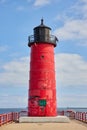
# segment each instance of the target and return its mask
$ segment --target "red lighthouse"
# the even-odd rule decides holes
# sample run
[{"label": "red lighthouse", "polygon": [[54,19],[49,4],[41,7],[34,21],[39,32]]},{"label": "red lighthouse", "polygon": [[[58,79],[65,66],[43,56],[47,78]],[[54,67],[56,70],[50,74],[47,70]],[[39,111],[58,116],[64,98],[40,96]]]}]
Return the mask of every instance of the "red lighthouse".
[{"label": "red lighthouse", "polygon": [[28,116],[56,116],[57,112],[56,101],[56,89],[55,72],[54,54],[54,47],[56,47],[57,38],[54,36],[50,34],[51,30],[51,28],[44,25],[43,20],[42,18],[41,20],[41,24],[38,26],[34,28],[34,35],[30,36],[29,37],[28,46],[31,47],[30,62],[30,72],[29,87],[29,91],[28,96],[29,94],[28,103]]}]

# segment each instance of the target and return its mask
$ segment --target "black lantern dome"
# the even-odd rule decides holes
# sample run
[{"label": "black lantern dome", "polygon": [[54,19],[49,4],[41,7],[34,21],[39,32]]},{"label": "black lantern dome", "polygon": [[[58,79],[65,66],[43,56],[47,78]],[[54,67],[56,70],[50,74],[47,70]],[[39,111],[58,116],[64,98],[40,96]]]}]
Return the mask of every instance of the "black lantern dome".
[{"label": "black lantern dome", "polygon": [[34,35],[28,37],[30,38],[27,40],[29,40],[28,44],[29,48],[32,44],[36,43],[39,44],[41,44],[41,42],[52,44],[55,46],[56,46],[56,44],[57,38],[49,33],[51,33],[51,28],[47,26],[44,25],[43,20],[42,18],[41,20],[41,24],[38,26],[34,28]]}]

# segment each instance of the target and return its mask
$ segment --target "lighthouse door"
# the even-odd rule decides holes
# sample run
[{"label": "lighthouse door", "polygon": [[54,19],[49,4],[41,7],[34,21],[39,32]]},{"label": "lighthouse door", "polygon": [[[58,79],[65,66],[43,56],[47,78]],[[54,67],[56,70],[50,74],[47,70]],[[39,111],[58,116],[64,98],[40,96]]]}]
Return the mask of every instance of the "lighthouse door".
[{"label": "lighthouse door", "polygon": [[42,99],[44,100],[39,100],[39,116],[45,116],[46,114],[46,100]]}]

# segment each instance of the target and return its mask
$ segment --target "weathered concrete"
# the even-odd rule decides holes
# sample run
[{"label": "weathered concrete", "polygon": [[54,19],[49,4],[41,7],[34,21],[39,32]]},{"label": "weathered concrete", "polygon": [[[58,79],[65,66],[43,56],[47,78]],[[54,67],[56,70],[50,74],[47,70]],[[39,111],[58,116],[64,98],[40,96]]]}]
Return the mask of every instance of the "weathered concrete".
[{"label": "weathered concrete", "polygon": [[47,122],[54,123],[52,122],[58,123],[56,122],[66,123],[70,122],[69,118],[65,116],[58,116],[54,117],[20,117],[19,120],[20,123],[49,123]]}]

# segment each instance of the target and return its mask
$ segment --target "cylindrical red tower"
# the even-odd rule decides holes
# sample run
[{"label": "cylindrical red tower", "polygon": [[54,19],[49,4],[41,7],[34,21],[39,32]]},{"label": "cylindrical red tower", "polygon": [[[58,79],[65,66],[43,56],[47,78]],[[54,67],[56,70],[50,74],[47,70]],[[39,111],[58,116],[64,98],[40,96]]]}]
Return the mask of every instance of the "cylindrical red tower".
[{"label": "cylindrical red tower", "polygon": [[28,103],[28,116],[56,116],[57,112],[56,101],[56,89],[55,72],[54,54],[54,47],[56,47],[57,38],[54,36],[50,34],[50,32],[51,28],[44,25],[43,23],[43,19],[41,19],[41,25],[38,26],[34,28],[34,35],[30,36],[29,35],[29,39],[28,46],[31,47],[30,65],[30,74],[29,87],[29,91],[28,96],[29,94]]}]

